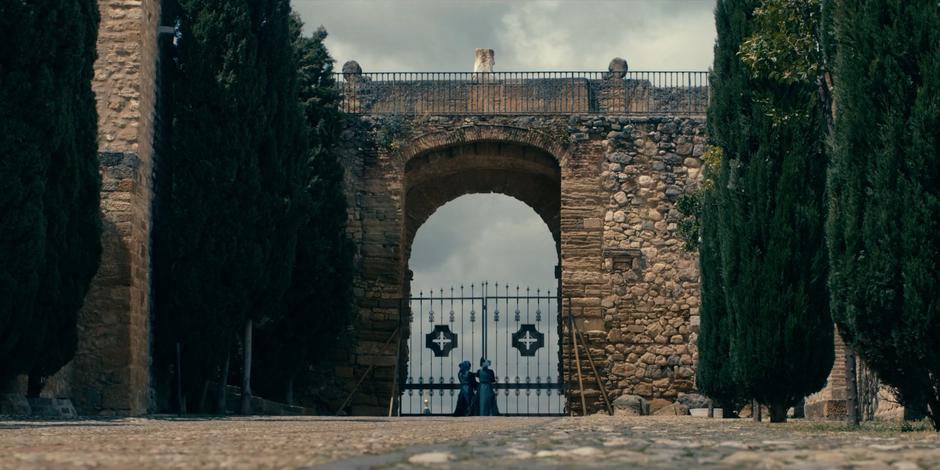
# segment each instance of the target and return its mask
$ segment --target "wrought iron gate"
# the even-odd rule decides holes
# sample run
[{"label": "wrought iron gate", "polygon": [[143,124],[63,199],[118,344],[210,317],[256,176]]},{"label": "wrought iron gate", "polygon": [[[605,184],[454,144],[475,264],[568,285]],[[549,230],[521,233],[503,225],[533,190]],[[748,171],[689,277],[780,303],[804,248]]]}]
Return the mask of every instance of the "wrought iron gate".
[{"label": "wrought iron gate", "polygon": [[407,341],[408,358],[404,383],[402,384],[399,410],[401,415],[448,415],[453,412],[459,391],[457,373],[459,362],[470,361],[475,372],[482,358],[490,359],[496,378],[497,402],[500,414],[537,416],[562,415],[565,411],[565,396],[562,382],[559,297],[550,291],[485,283],[432,292],[422,292],[405,302],[405,313],[410,312],[410,336]]}]

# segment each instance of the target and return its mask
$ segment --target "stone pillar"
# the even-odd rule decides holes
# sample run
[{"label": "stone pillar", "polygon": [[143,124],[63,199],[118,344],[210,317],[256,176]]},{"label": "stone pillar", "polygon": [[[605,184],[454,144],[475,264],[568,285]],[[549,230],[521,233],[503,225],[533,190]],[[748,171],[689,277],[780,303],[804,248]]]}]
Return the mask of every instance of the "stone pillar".
[{"label": "stone pillar", "polygon": [[612,79],[624,79],[628,71],[628,64],[626,60],[620,57],[616,57],[609,62],[608,70],[608,74],[607,78]]},{"label": "stone pillar", "polygon": [[148,412],[150,405],[150,234],[158,49],[159,0],[98,0],[101,20],[97,43],[98,55],[93,82],[97,102],[100,169],[102,178],[101,203],[103,248],[101,264],[79,317],[78,334],[79,342],[76,357],[59,375],[63,376],[78,412],[87,415],[139,415]]},{"label": "stone pillar", "polygon": [[345,401],[347,406],[343,411],[352,415],[384,415],[388,413],[389,397],[392,392],[399,341],[393,334],[399,326],[401,298],[407,295],[408,279],[403,271],[401,255],[402,221],[402,186],[403,170],[396,153],[374,142],[374,133],[385,125],[379,117],[362,118],[351,116],[344,121],[344,136],[339,149],[346,176],[345,186],[349,215],[347,231],[355,247],[353,288],[356,304],[356,347],[348,356],[334,358],[336,377],[344,383],[330,400],[328,412],[335,412]]},{"label": "stone pillar", "polygon": [[836,327],[834,325],[834,340],[835,356],[834,363],[825,387],[820,391],[807,397],[805,405],[805,417],[812,419],[845,419],[847,415],[847,388],[845,362],[845,345]]},{"label": "stone pillar", "polygon": [[495,64],[494,53],[494,49],[477,48],[475,51],[474,72],[493,72],[493,68]]}]

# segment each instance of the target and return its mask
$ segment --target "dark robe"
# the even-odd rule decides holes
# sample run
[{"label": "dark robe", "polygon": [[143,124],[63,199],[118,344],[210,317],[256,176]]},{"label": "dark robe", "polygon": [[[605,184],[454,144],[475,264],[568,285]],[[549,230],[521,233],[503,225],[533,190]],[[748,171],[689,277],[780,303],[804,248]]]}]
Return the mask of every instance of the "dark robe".
[{"label": "dark robe", "polygon": [[479,380],[479,390],[477,395],[479,414],[481,416],[495,416],[499,415],[496,399],[496,394],[494,386],[495,380],[495,373],[491,370],[487,368],[482,368],[477,371],[477,376]]},{"label": "dark robe", "polygon": [[458,372],[458,378],[460,382],[460,390],[453,416],[471,416],[476,414],[474,407],[476,403],[477,387],[476,375],[468,370]]}]

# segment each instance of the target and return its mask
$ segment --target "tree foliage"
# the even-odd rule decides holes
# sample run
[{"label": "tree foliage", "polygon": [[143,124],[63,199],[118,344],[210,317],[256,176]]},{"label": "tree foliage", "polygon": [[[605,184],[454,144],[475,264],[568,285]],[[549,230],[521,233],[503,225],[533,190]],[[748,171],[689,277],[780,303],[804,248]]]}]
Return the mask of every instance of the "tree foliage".
[{"label": "tree foliage", "polygon": [[825,41],[823,37],[823,17],[822,0],[763,0],[753,13],[753,24],[754,32],[742,42],[738,53],[742,61],[749,66],[753,77],[764,77],[783,83],[810,82],[823,73],[826,64]]},{"label": "tree foliage", "polygon": [[[165,190],[160,194],[162,227],[155,243],[160,261],[157,278],[157,339],[164,390],[175,377],[175,346],[181,344],[183,393],[190,409],[205,401],[207,380],[225,383],[234,375],[258,377],[248,385],[273,398],[290,397],[296,384],[303,386],[306,372],[343,341],[350,322],[352,253],[345,229],[347,215],[343,188],[343,171],[334,152],[340,129],[339,95],[333,81],[333,62],[323,42],[327,32],[321,28],[310,37],[302,37],[302,22],[290,12],[287,0],[185,0],[178,3],[183,29],[177,65],[171,70],[173,123],[168,136],[173,153],[163,172]],[[255,326],[251,350],[237,340],[249,321]],[[253,359],[240,368],[236,365],[238,357]]]},{"label": "tree foliage", "polygon": [[[805,83],[815,81],[819,95],[819,102],[827,122],[827,132],[832,133],[833,92],[832,59],[835,53],[834,29],[832,22],[832,0],[762,0],[759,6],[754,9],[753,32],[742,43],[738,53],[742,61],[749,66],[752,77],[769,79],[782,84]],[[786,111],[768,106],[770,101],[764,98],[763,102],[770,115],[779,121],[791,118]]]},{"label": "tree foliage", "polygon": [[[827,261],[823,234],[825,169],[825,118],[813,80],[783,80],[762,73],[741,59],[741,48],[757,31],[754,15],[761,3],[755,0],[721,0],[715,12],[718,35],[712,79],[712,100],[708,118],[710,138],[723,152],[714,196],[716,211],[703,211],[703,332],[725,331],[729,341],[707,341],[700,354],[706,357],[706,369],[699,377],[733,377],[735,390],[770,406],[773,421],[784,420],[786,409],[806,395],[822,388],[833,363],[832,331],[826,286]],[[720,292],[705,286],[714,286],[720,278]],[[724,296],[724,310],[717,302]],[[721,361],[726,354],[730,361]]]},{"label": "tree foliage", "polygon": [[702,236],[702,214],[704,210],[705,198],[709,192],[713,191],[717,177],[721,159],[721,149],[708,144],[702,157],[703,163],[703,180],[701,185],[682,195],[676,202],[676,208],[682,215],[679,225],[679,234],[685,242],[685,249],[690,252],[700,248]]},{"label": "tree foliage", "polygon": [[0,147],[5,150],[0,165],[0,178],[4,189],[0,193],[0,318],[0,383],[22,373],[31,373],[39,379],[54,373],[72,358],[75,352],[77,315],[99,263],[100,253],[99,181],[96,136],[97,117],[91,84],[98,25],[97,3],[92,0],[5,2],[0,6],[0,28],[5,34],[0,50]]},{"label": "tree foliage", "polygon": [[305,213],[305,222],[300,231],[295,254],[295,261],[290,288],[280,305],[284,315],[279,321],[273,322],[262,332],[266,341],[260,360],[266,379],[262,386],[268,388],[274,396],[293,396],[293,388],[304,387],[305,371],[322,364],[347,342],[352,335],[345,334],[351,324],[352,248],[346,233],[347,208],[343,187],[343,170],[337,159],[335,146],[339,137],[341,116],[338,106],[340,98],[333,79],[333,61],[325,46],[326,30],[321,27],[310,37],[300,36],[300,21],[296,20],[295,51],[298,57],[299,98],[306,118],[310,147],[308,155],[309,177],[306,187],[308,197]]},{"label": "tree foliage", "polygon": [[165,165],[160,235],[155,239],[157,337],[163,364],[174,364],[175,344],[181,344],[184,393],[192,404],[201,400],[206,379],[228,380],[219,373],[230,356],[234,342],[247,320],[271,321],[279,312],[269,307],[278,302],[289,284],[297,230],[302,221],[306,162],[306,131],[297,98],[296,63],[291,47],[290,8],[287,0],[180,0],[178,7],[182,20],[182,38],[178,55],[179,68],[172,74],[170,148]]},{"label": "tree foliage", "polygon": [[698,338],[699,360],[696,370],[696,384],[699,390],[718,401],[726,417],[731,417],[745,400],[744,389],[733,374],[731,356],[731,333],[733,329],[732,319],[729,314],[726,306],[721,272],[720,245],[718,241],[718,204],[717,195],[714,190],[708,190],[701,193],[702,206],[701,213],[702,222],[699,255],[701,270],[701,286],[700,329]]},{"label": "tree foliage", "polygon": [[940,326],[940,276],[936,267],[940,264],[940,128],[940,8],[935,0],[835,1],[836,32],[839,48],[834,71],[839,80],[833,157],[829,175],[830,206],[828,232],[832,270],[830,278],[833,313],[848,340],[884,382],[898,389],[900,401],[907,405],[927,404],[933,423],[940,430]]},{"label": "tree foliage", "polygon": [[[698,216],[701,283],[700,335],[698,344],[699,362],[696,372],[696,385],[703,392],[722,403],[724,408],[732,409],[746,397],[744,387],[732,373],[731,340],[733,328],[724,290],[718,229],[720,224],[719,215],[720,193],[713,169],[709,185],[698,196]],[[745,34],[748,20],[742,2],[718,2],[715,14],[718,37],[715,46],[715,60],[710,79],[712,92],[708,115],[709,137],[719,158],[719,170],[725,163],[725,149],[733,150],[736,142],[734,131],[742,127],[743,123],[738,122],[737,110],[746,90],[743,85],[745,74],[742,65],[736,56],[737,49]],[[712,123],[722,123],[720,128]]]}]

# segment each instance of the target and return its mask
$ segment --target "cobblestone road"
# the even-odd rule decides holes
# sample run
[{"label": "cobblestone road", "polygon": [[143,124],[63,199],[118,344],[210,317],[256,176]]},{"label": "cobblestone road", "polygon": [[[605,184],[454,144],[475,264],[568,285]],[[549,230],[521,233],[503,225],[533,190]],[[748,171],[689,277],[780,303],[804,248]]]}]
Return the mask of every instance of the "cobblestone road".
[{"label": "cobblestone road", "polygon": [[398,418],[260,417],[198,420],[150,419],[57,422],[41,421],[0,421],[0,468],[86,468],[105,469],[132,468],[396,468],[415,467],[484,468],[793,468],[940,469],[940,435],[930,432],[897,432],[880,428],[846,433],[838,425],[798,422],[776,425],[739,420],[715,420],[687,417],[615,417],[597,416],[585,418]]}]

